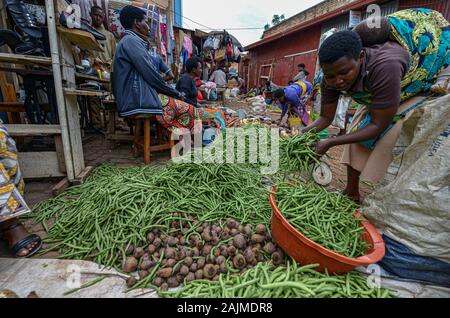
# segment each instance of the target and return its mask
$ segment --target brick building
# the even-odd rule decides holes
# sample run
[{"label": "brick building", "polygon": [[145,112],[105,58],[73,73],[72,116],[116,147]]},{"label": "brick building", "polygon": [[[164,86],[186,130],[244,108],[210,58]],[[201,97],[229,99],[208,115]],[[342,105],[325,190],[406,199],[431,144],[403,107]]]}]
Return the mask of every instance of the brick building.
[{"label": "brick building", "polygon": [[297,65],[303,62],[310,73],[308,80],[313,81],[317,59],[317,51],[322,34],[333,28],[344,30],[348,28],[351,20],[363,20],[371,14],[367,12],[370,5],[377,4],[381,9],[381,15],[386,15],[407,8],[427,8],[439,11],[450,21],[450,0],[444,0],[332,0],[327,0],[299,13],[277,25],[265,31],[261,40],[246,47],[249,52],[247,64],[239,70],[251,87],[263,84],[269,78],[278,85],[287,85],[288,80],[293,78],[297,72]]}]

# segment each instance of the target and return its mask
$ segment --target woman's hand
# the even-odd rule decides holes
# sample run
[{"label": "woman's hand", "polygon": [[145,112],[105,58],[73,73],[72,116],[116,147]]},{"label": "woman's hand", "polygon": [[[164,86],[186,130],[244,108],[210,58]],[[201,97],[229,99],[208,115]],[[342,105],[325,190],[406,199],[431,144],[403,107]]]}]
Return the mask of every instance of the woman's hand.
[{"label": "woman's hand", "polygon": [[317,141],[319,142],[315,143],[315,151],[317,155],[322,156],[327,153],[328,150],[333,146],[331,142],[331,139],[324,139],[326,140]]}]

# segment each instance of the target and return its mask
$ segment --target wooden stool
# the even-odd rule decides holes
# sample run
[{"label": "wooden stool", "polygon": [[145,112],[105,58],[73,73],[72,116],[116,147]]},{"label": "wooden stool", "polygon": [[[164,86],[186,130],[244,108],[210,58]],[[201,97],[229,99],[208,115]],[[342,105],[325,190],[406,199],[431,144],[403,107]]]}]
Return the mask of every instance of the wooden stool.
[{"label": "wooden stool", "polygon": [[[113,150],[117,141],[127,141],[132,142],[134,139],[133,135],[121,134],[117,133],[116,129],[117,109],[116,101],[112,100],[110,101],[102,100],[102,104],[105,109],[104,116],[106,111],[108,114],[108,121],[107,125],[106,138],[109,142],[109,150]],[[107,118],[104,118],[105,123]]]},{"label": "wooden stool", "polygon": [[[170,135],[168,143],[151,146],[151,123],[156,123],[157,127],[154,140],[158,143],[162,141],[164,133],[163,128],[156,119],[153,115],[141,115],[134,118],[136,123],[134,131],[134,141],[133,152],[135,156],[138,156],[140,151],[143,151],[144,157],[144,163],[149,165],[151,152],[156,152],[168,150],[172,149],[174,145],[174,139],[173,141]],[[142,126],[144,131],[144,141],[142,142],[141,138]]]}]

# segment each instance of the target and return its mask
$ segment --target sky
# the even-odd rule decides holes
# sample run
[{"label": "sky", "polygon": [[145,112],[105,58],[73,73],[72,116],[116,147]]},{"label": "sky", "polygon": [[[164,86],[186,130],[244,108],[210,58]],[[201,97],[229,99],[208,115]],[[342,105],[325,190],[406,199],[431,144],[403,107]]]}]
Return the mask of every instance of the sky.
[{"label": "sky", "polygon": [[[322,1],[323,0],[230,0],[226,1],[212,0],[183,0],[183,23],[185,28],[192,29],[205,29],[205,27],[222,29],[241,28],[263,28],[266,23],[270,23],[274,14],[283,14],[288,18]],[[262,34],[264,30],[260,29],[258,30],[227,30],[234,36],[245,46],[260,40]],[[195,23],[189,20],[195,21]],[[209,30],[204,31],[209,32]]]}]

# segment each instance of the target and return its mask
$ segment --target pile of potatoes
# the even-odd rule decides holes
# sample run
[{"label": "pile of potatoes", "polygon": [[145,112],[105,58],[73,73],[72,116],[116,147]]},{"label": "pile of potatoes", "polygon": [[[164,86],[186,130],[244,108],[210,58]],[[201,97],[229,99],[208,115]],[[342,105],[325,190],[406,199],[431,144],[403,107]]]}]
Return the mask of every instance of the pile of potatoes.
[{"label": "pile of potatoes", "polygon": [[[183,283],[198,279],[218,280],[221,273],[225,274],[241,273],[261,262],[271,259],[274,265],[285,264],[285,256],[282,250],[273,242],[270,234],[265,225],[260,224],[255,227],[251,225],[243,225],[233,219],[228,219],[222,228],[215,224],[205,223],[194,232],[186,236],[187,228],[175,220],[171,225],[170,235],[164,234],[158,229],[153,229],[147,236],[147,245],[143,247],[128,247],[126,251],[127,257],[123,264],[123,271],[127,273],[137,272],[140,280],[151,274],[155,274],[151,284],[163,290],[177,287]],[[128,287],[133,287],[139,280],[132,276],[127,281]],[[156,273],[154,268],[160,265]]]}]

